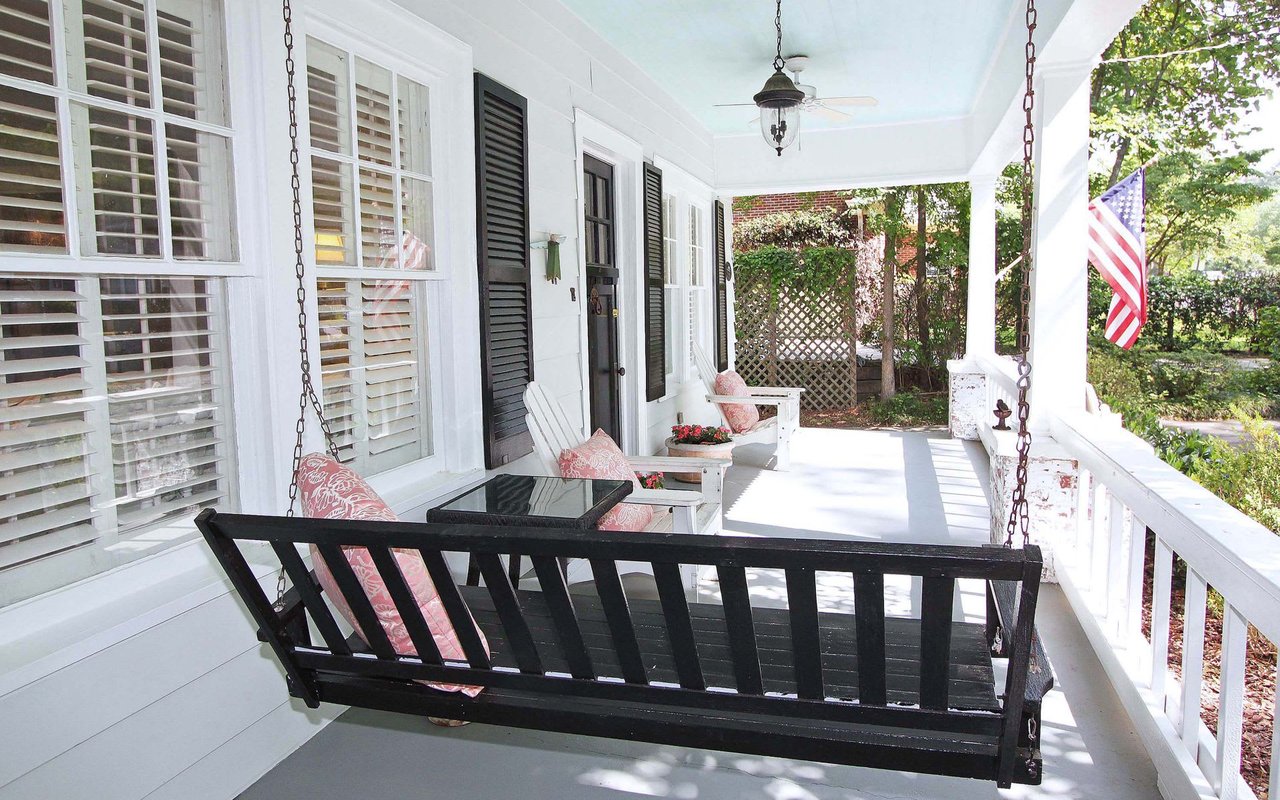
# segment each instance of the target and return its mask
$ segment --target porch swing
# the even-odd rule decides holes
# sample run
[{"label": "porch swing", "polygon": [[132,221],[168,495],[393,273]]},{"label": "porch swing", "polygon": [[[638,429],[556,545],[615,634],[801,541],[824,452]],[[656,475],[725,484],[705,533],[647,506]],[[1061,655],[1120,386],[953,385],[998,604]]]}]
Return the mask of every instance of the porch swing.
[{"label": "porch swing", "polygon": [[[974,547],[597,531],[589,540],[571,531],[294,517],[308,406],[318,415],[331,458],[339,455],[312,380],[308,344],[292,24],[289,0],[284,0],[302,383],[287,515],[261,516],[202,511],[196,523],[286,673],[288,691],[314,709],[322,702],[507,726],[995,781],[1000,786],[1041,783],[1040,705],[1054,678],[1033,626],[1043,559],[1030,540],[1026,489],[1029,447],[1028,270],[1022,274],[1023,323],[1018,331],[1018,466],[1004,547]],[[1028,0],[1023,185],[1023,260],[1029,266],[1036,9]],[[279,596],[274,602],[265,594],[241,550],[241,542],[267,542],[283,564]],[[920,619],[885,616],[885,575],[906,575],[922,582]],[[772,570],[785,575],[786,609],[753,607],[748,590],[747,569]],[[983,580],[987,599],[986,624],[953,621],[956,580]],[[681,564],[716,568],[721,604],[689,602],[680,575]],[[853,581],[853,613],[819,612],[817,573]],[[621,560],[652,564],[658,600],[628,597],[618,576]],[[595,578],[595,594],[571,594],[558,564],[566,558],[588,560]],[[515,554],[531,559],[539,590],[527,592],[509,578],[500,557]],[[353,552],[366,556],[386,586],[377,606],[349,561]],[[485,586],[458,585],[445,554],[469,554],[483,575]],[[436,602],[426,614],[413,587],[426,578]],[[297,545],[310,545],[325,580],[306,567]],[[329,603],[350,619],[357,632],[345,637]],[[996,684],[992,658],[1009,660],[1003,686]],[[445,625],[458,647],[439,647]]]}]

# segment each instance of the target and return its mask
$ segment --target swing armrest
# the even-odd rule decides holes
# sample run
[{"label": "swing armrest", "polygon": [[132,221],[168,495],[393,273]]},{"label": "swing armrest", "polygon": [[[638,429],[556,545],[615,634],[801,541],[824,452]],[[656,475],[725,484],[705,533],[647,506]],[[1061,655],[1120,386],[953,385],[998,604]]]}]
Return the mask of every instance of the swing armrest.
[{"label": "swing armrest", "polygon": [[720,404],[730,403],[737,404],[771,405],[778,406],[790,401],[790,397],[775,395],[752,395],[740,396],[718,395],[707,395],[706,399],[711,403]]},{"label": "swing armrest", "polygon": [[633,491],[623,502],[645,505],[677,507],[697,507],[703,500],[702,493],[697,491],[670,489],[653,490],[649,489],[641,489]]}]

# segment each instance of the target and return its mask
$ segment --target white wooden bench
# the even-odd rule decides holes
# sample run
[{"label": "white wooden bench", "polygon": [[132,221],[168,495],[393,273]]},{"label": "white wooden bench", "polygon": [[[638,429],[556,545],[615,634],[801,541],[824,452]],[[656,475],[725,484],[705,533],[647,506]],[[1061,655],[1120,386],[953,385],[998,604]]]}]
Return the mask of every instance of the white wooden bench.
[{"label": "white wooden bench", "polygon": [[728,427],[729,423],[724,413],[723,403],[735,403],[776,406],[777,416],[762,420],[751,430],[733,435],[735,444],[767,443],[776,446],[771,467],[778,471],[787,471],[790,466],[790,446],[793,435],[800,427],[799,416],[800,396],[806,389],[787,387],[748,387],[747,394],[740,396],[718,395],[715,385],[716,370],[711,359],[696,343],[694,349],[695,364],[707,391],[706,399],[720,411],[722,424]]}]

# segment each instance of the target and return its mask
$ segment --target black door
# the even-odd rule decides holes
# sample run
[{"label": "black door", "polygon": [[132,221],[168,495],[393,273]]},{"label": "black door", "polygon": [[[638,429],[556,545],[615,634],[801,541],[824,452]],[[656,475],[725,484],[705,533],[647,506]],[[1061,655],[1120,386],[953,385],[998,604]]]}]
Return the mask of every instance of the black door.
[{"label": "black door", "polygon": [[584,155],[584,215],[587,304],[588,363],[591,422],[592,430],[602,429],[620,443],[620,376],[625,373],[619,363],[617,286],[619,275],[616,259],[613,166],[589,155]]}]

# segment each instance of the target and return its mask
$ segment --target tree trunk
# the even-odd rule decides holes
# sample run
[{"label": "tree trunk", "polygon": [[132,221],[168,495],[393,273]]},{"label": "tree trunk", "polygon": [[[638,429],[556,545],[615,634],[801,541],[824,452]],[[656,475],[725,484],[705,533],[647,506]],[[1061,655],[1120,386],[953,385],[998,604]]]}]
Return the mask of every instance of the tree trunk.
[{"label": "tree trunk", "polygon": [[915,284],[917,325],[919,340],[919,365],[925,390],[933,389],[927,290],[926,191],[922,184],[916,188],[917,222],[917,246]]},{"label": "tree trunk", "polygon": [[886,197],[885,206],[887,222],[885,236],[882,291],[883,295],[881,382],[881,399],[891,399],[896,393],[894,364],[895,334],[895,291],[897,256],[897,230],[900,201],[898,190],[892,190]]}]

